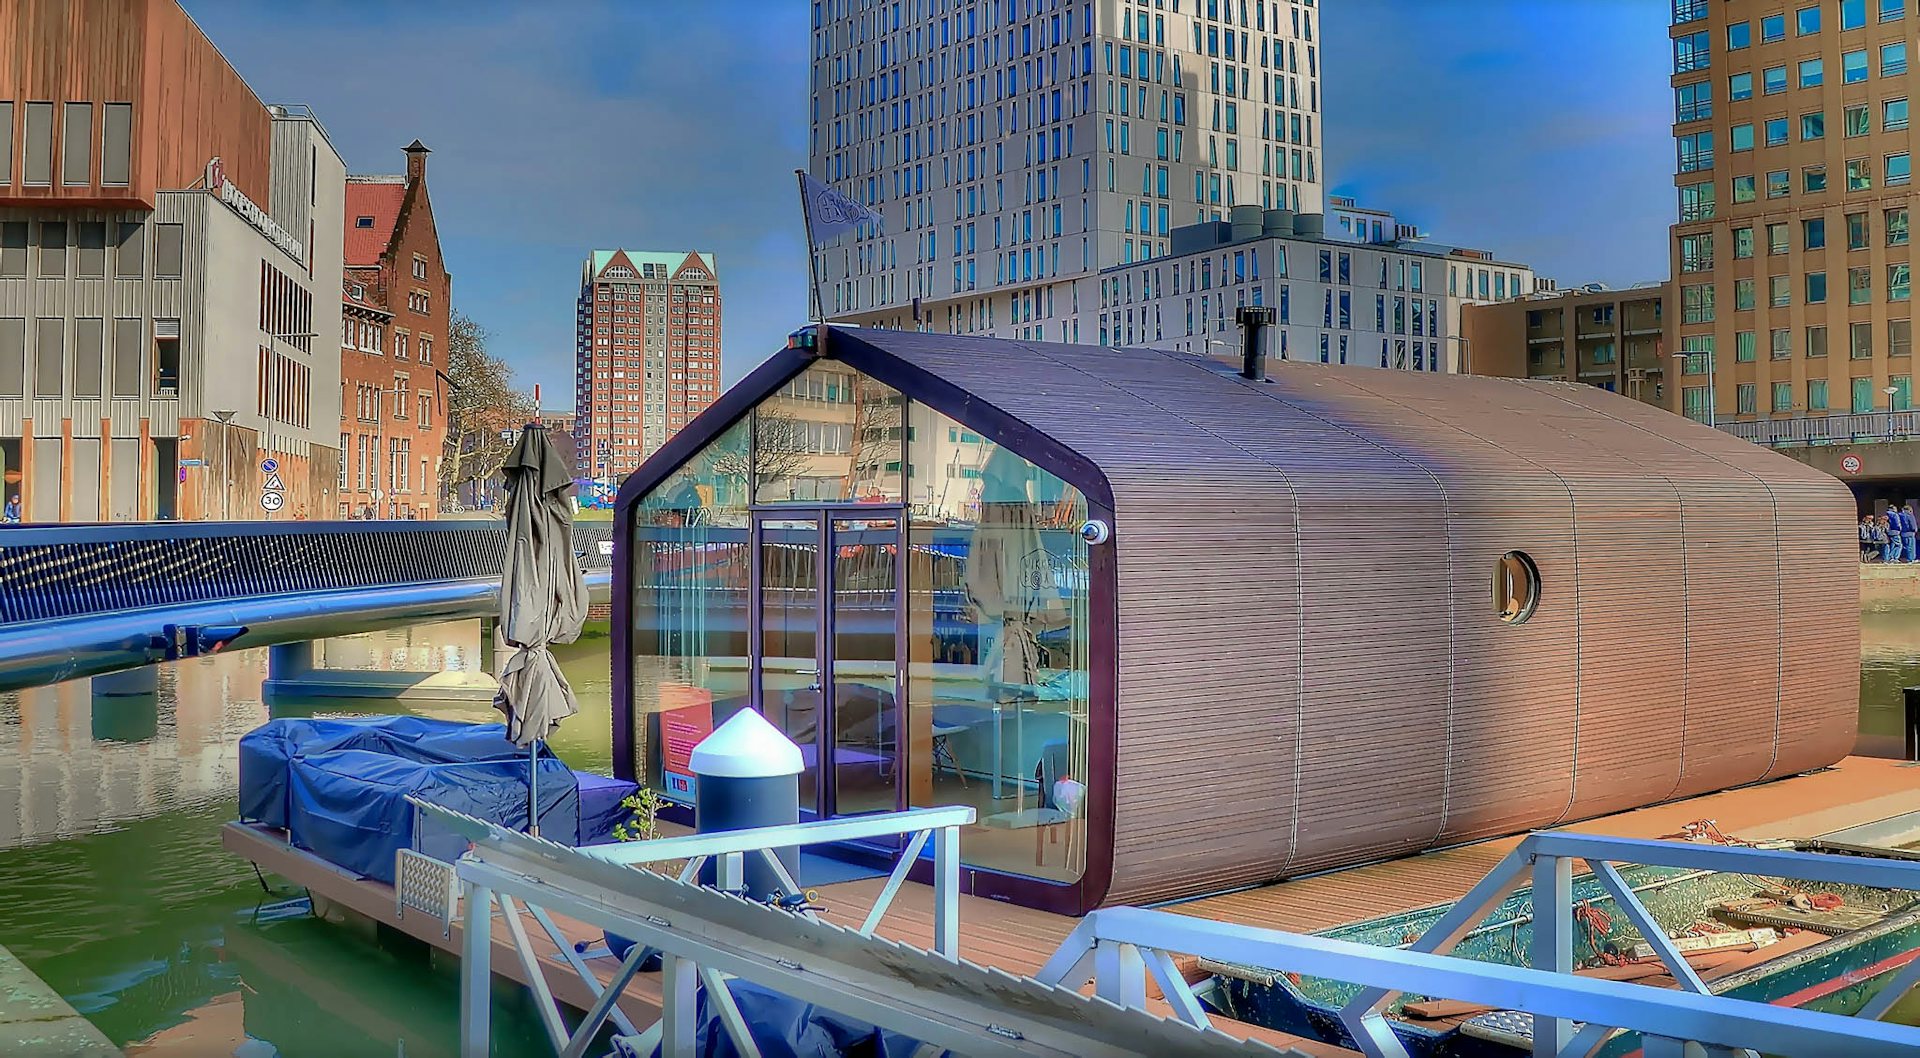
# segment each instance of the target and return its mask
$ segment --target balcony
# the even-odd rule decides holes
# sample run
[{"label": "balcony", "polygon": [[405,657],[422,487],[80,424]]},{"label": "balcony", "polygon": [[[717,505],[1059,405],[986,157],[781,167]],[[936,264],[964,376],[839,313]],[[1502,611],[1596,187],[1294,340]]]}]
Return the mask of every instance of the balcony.
[{"label": "balcony", "polygon": [[1902,441],[1920,439],[1920,411],[1904,410],[1849,414],[1845,413],[1743,422],[1722,422],[1719,429],[1755,443],[1779,447],[1844,443]]},{"label": "balcony", "polygon": [[1706,19],[1709,13],[1710,5],[1709,0],[1674,0],[1673,15],[1673,24],[1680,25]]}]

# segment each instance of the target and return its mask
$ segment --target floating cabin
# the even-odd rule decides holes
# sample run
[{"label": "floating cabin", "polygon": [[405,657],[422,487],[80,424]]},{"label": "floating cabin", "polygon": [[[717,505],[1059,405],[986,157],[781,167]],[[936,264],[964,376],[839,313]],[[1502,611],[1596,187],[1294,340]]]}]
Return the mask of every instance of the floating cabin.
[{"label": "floating cabin", "polygon": [[1855,742],[1858,640],[1853,501],[1840,482],[1734,437],[1593,387],[1274,361],[1260,381],[1185,353],[857,329],[807,329],[683,430],[625,482],[617,502],[615,762],[617,772],[691,805],[690,747],[738,709],[758,708],[803,747],[802,811],[817,818],[957,802],[979,810],[962,843],[968,891],[1074,915],[1104,904],[1164,901],[1563,823],[1820,768],[1841,759]]}]

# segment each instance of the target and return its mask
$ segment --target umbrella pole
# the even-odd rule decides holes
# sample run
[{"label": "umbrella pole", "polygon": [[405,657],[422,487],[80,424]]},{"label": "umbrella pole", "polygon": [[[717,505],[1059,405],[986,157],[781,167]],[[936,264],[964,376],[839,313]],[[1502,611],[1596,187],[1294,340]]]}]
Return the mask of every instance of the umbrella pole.
[{"label": "umbrella pole", "polygon": [[537,780],[537,763],[540,740],[536,739],[529,745],[529,757],[528,810],[529,818],[528,835],[539,838]]}]

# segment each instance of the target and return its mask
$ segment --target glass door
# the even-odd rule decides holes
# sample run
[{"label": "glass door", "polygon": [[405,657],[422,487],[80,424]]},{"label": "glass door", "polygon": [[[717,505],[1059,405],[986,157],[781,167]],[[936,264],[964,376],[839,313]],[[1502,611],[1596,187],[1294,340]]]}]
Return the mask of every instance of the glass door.
[{"label": "glass door", "polygon": [[800,746],[806,768],[799,781],[803,817],[825,817],[891,811],[905,805],[900,730],[904,692],[904,645],[902,511],[895,506],[868,509],[828,508],[758,512],[754,521],[753,689],[761,713]]},{"label": "glass door", "polygon": [[900,725],[904,695],[901,524],[900,517],[834,517],[830,519],[829,683],[832,703],[830,732],[831,812],[842,816],[895,810],[904,807]]},{"label": "glass door", "polygon": [[821,542],[822,521],[817,517],[784,516],[754,519],[754,589],[752,661],[753,698],[765,717],[801,747],[805,768],[800,777],[800,803],[803,819],[822,815],[819,769],[823,704],[826,700],[821,577],[824,558]]}]

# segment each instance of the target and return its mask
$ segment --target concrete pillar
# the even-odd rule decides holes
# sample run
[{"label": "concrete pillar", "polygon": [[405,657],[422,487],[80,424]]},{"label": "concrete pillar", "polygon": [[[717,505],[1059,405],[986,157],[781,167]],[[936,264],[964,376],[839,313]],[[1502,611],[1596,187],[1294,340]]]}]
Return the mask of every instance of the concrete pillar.
[{"label": "concrete pillar", "polygon": [[[799,813],[798,777],[805,765],[800,748],[754,709],[742,709],[692,749],[689,764],[696,778],[695,824],[698,832],[707,833],[798,823]],[[747,855],[738,878],[729,870],[715,873],[723,864],[711,864],[702,872],[702,882],[728,889],[743,885],[749,899],[764,899],[787,888],[760,855]],[[789,847],[778,854],[789,875],[798,875],[798,851]]]}]

